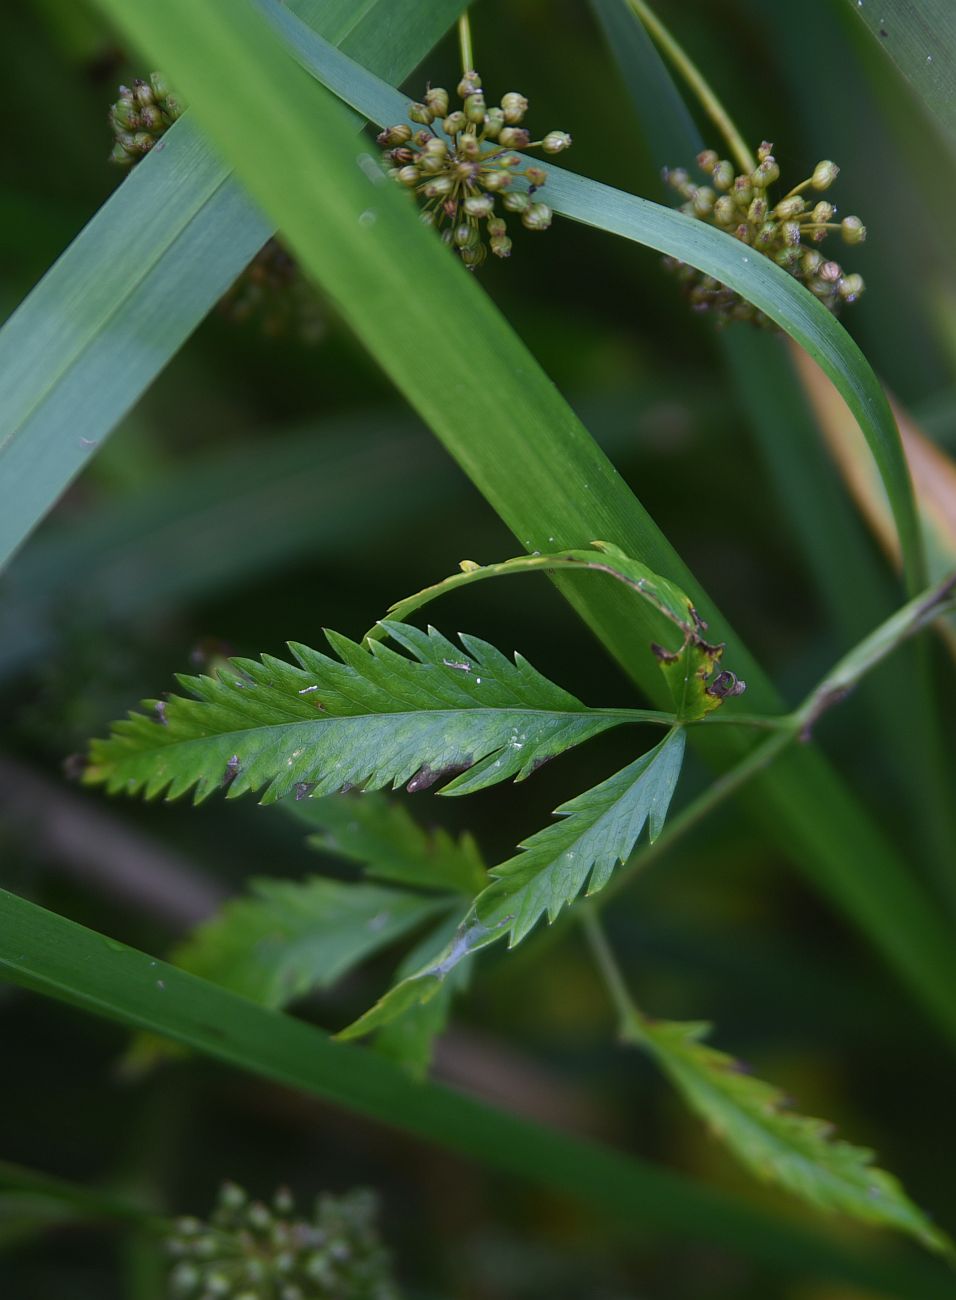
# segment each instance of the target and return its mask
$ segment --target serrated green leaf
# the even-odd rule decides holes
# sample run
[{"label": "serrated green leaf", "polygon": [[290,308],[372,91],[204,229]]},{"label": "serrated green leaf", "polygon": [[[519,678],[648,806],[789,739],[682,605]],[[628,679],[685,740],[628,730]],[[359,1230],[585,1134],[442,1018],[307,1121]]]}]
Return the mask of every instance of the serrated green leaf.
[{"label": "serrated green leaf", "polygon": [[264,879],[252,880],[250,895],[228,902],[217,916],[197,929],[169,958],[178,967],[268,1007],[280,1008],[314,989],[332,986],[348,971],[448,906],[448,899],[423,896],[363,883],[352,883],[318,877],[303,881]]},{"label": "serrated green leaf", "polygon": [[938,1252],[953,1253],[952,1244],[908,1198],[895,1177],[873,1166],[873,1152],[830,1137],[833,1127],[826,1122],[787,1112],[781,1091],[747,1074],[736,1060],[700,1041],[710,1028],[707,1024],[660,1021],[634,1016],[623,1026],[623,1036],[647,1049],[691,1106],[743,1164],[760,1179],[777,1184],[823,1210],[836,1211],[872,1225],[896,1228]]},{"label": "serrated green leaf", "polygon": [[322,829],[320,833],[309,837],[309,845],[361,864],[368,876],[416,888],[451,890],[472,898],[487,884],[487,871],[474,837],[466,832],[456,839],[441,827],[428,832],[421,828],[403,805],[373,792],[356,796],[284,801],[281,806],[306,825]]},{"label": "serrated green leaf", "polygon": [[589,896],[603,889],[615,867],[630,855],[646,823],[651,843],[660,835],[681,770],[685,746],[685,732],[676,727],[658,745],[604,782],[556,808],[556,814],[566,819],[534,834],[520,845],[523,852],[491,870],[494,881],[475,902],[478,920],[489,929],[507,927],[510,947],[521,941],[544,914],[552,923],[562,907],[574,901],[590,875]]},{"label": "serrated green leaf", "polygon": [[507,937],[511,947],[521,941],[544,914],[551,923],[563,907],[574,902],[590,875],[589,895],[603,889],[617,864],[630,855],[646,823],[651,841],[661,832],[681,769],[685,744],[684,730],[675,727],[659,745],[604,782],[559,807],[555,812],[567,819],[534,834],[521,844],[522,853],[491,870],[494,880],[475,901],[453,939],[442,952],[392,988],[370,1010],[340,1033],[342,1040],[359,1037],[436,998],[450,972],[478,950]]},{"label": "serrated green leaf", "polygon": [[179,680],[196,698],[152,703],[152,714],[135,714],[115,725],[110,739],[93,741],[85,782],[106,785],[108,791],[176,798],[194,789],[197,802],[226,786],[229,797],[265,788],[262,802],[271,802],[295,791],[297,797],[320,796],[354,785],[372,790],[406,783],[411,793],[464,773],[444,786],[442,793],[463,795],[512,777],[521,781],[547,759],[636,715],[628,710],[592,710],[537,672],[519,655],[511,662],[485,642],[462,634],[463,651],[432,629],[426,632],[400,624],[387,624],[390,634],[415,657],[410,659],[377,642],[364,648],[333,632],[326,633],[339,661],[295,643],[290,646],[300,667],[265,655],[261,661],[238,659],[219,678],[183,677]]}]

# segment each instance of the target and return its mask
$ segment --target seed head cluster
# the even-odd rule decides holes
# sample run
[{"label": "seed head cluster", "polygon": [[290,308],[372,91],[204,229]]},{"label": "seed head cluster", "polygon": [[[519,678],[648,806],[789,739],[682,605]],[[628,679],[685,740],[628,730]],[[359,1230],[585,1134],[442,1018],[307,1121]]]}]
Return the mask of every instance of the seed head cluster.
[{"label": "seed head cluster", "polygon": [[[327,329],[327,316],[322,301],[304,278],[295,259],[277,238],[268,241],[220,300],[218,307],[220,314],[236,324],[252,324],[268,339],[290,339],[307,346],[314,345],[322,339]],[[162,73],[153,72],[148,81],[136,78],[131,87],[119,86],[119,100],[110,107],[109,119],[116,140],[109,161],[130,169],[143,158],[182,114],[186,105],[171,91]]]},{"label": "seed head cluster", "polygon": [[[770,143],[764,141],[757,151],[757,165],[751,173],[736,174],[733,164],[710,149],[699,153],[696,163],[710,183],[697,185],[685,169],[664,170],[664,179],[684,200],[681,211],[719,228],[777,263],[809,289],[832,313],[859,298],[865,287],[861,275],[846,273],[838,262],[829,259],[817,248],[831,231],[839,231],[845,243],[856,246],[866,240],[866,228],[856,215],[837,220],[837,210],[831,203],[815,196],[828,189],[840,171],[833,161],[819,161],[811,175],[776,201],[770,194],[781,173]],[[695,310],[715,312],[722,320],[748,320],[768,328],[777,328],[772,320],[730,288],[677,259],[667,258],[664,263],[677,273]]]},{"label": "seed head cluster", "polygon": [[460,107],[452,109],[447,89],[429,86],[423,102],[410,105],[409,122],[386,128],[377,138],[384,150],[390,176],[424,200],[421,219],[440,230],[443,241],[453,247],[467,267],[475,269],[486,259],[488,249],[498,257],[510,257],[512,245],[502,211],[517,215],[528,231],[546,230],[552,221],[552,208],[535,197],[548,176],[542,168],[527,164],[513,149],[540,148],[545,154],[557,154],[571,146],[571,137],[563,131],[553,131],[536,141],[522,124],[529,101],[517,91],[504,94],[499,105],[488,107],[477,72],[466,72],[457,88]]},{"label": "seed head cluster", "polygon": [[148,82],[141,79],[134,80],[132,87],[119,86],[119,99],[110,107],[109,119],[116,140],[109,161],[121,166],[129,167],[150,151],[168,128],[182,115],[185,106],[173,93],[162,75],[154,71]]},{"label": "seed head cluster", "polygon": [[243,1188],[228,1182],[222,1187],[210,1222],[189,1218],[179,1219],[167,1246],[177,1260],[170,1276],[171,1296],[186,1300],[398,1300],[398,1292],[391,1277],[389,1256],[380,1243],[375,1224],[376,1202],[370,1193],[356,1190],[340,1197],[320,1196],[311,1219],[297,1217],[291,1194],[286,1190],[277,1191],[271,1206],[249,1199]]}]

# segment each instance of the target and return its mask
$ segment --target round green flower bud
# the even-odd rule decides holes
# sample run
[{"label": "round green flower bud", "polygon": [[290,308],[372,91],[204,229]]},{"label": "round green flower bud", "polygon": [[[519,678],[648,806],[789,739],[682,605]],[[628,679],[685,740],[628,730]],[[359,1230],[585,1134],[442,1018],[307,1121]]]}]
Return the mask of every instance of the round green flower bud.
[{"label": "round green flower bud", "polygon": [[522,214],[522,224],[528,229],[533,231],[544,230],[548,228],[552,221],[552,209],[544,203],[532,203]]},{"label": "round green flower bud", "polygon": [[155,103],[155,95],[152,86],[141,79],[136,79],[133,83],[133,96],[136,102],[141,108]]},{"label": "round green flower bud", "polygon": [[506,123],[513,125],[521,122],[528,109],[528,99],[518,92],[508,92],[501,98],[501,108]]},{"label": "round green flower bud", "polygon": [[773,246],[777,239],[778,229],[776,223],[770,222],[766,222],[756,233],[754,240],[754,246],[759,249],[766,250]]},{"label": "round green flower bud", "polygon": [[718,165],[719,160],[719,156],[715,150],[711,149],[706,149],[698,153],[696,160],[699,168],[705,173],[710,175]]},{"label": "round green flower bud", "polygon": [[714,190],[706,186],[697,187],[691,202],[694,215],[703,218],[708,217],[713,210],[716,198]]},{"label": "round green flower bud", "polygon": [[838,285],[838,290],[841,297],[844,301],[853,303],[863,292],[865,287],[863,277],[856,273],[844,276]]},{"label": "round green flower bud", "polygon": [[760,163],[752,176],[753,181],[755,186],[765,189],[778,180],[780,175],[780,169],[773,156],[767,156]]},{"label": "round green flower bud", "polygon": [[817,274],[824,260],[823,256],[816,250],[811,249],[805,251],[802,255],[801,263],[804,273],[808,276],[813,276]]},{"label": "round green flower bud", "polygon": [[418,167],[414,165],[408,165],[403,167],[399,170],[397,179],[403,185],[410,187],[416,186],[421,181],[421,173]]},{"label": "round green flower bud", "polygon": [[737,205],[729,195],[725,194],[718,198],[713,208],[713,214],[716,221],[723,226],[730,226],[735,224],[737,220]]},{"label": "round green flower bud", "polygon": [[450,193],[454,187],[455,183],[452,178],[446,175],[440,175],[427,182],[424,187],[424,193],[428,198],[442,197]]},{"label": "round green flower bud", "polygon": [[757,153],[758,164],[766,160],[771,158],[773,154],[773,144],[765,140],[758,146]]},{"label": "round green flower bud", "polygon": [[138,155],[144,155],[150,151],[156,142],[156,138],[145,132],[137,132],[132,137],[128,145],[124,139],[127,148],[131,147],[133,152]]},{"label": "round green flower bud", "polygon": [[508,211],[522,213],[530,207],[531,203],[530,196],[525,192],[516,191],[505,195],[503,199],[503,206]]},{"label": "round green flower bud", "polygon": [[804,212],[806,205],[804,200],[799,196],[793,196],[778,202],[773,210],[773,215],[778,219],[786,221],[790,220]]},{"label": "round green flower bud", "polygon": [[476,228],[468,223],[461,223],[454,229],[454,242],[460,248],[472,245],[477,242],[478,236]]},{"label": "round green flower bud", "polygon": [[511,255],[512,247],[512,242],[510,238],[505,235],[491,237],[490,244],[491,250],[494,255],[500,258],[506,258]]},{"label": "round green flower bud", "polygon": [[568,133],[560,131],[551,131],[544,138],[541,146],[546,153],[551,154],[556,154],[562,152],[571,146],[572,142],[572,138]]},{"label": "round green flower bud", "polygon": [[662,174],[665,182],[679,194],[683,197],[687,198],[691,197],[693,191],[688,172],[683,168],[665,169]]},{"label": "round green flower bud", "polygon": [[471,132],[465,132],[460,135],[458,142],[459,151],[465,158],[473,160],[479,158],[481,151],[481,147],[476,135]]},{"label": "round green flower bud", "polygon": [[754,197],[754,187],[750,177],[744,175],[740,175],[735,178],[733,189],[733,194],[736,204],[742,209],[748,208]]},{"label": "round green flower bud", "polygon": [[443,171],[447,164],[445,159],[438,155],[424,154],[419,156],[417,164],[424,174],[433,175],[437,174]]},{"label": "round green flower bud", "polygon": [[748,220],[754,225],[761,225],[766,219],[768,208],[767,201],[763,196],[758,194],[752,201],[747,212]]},{"label": "round green flower bud", "polygon": [[525,148],[530,142],[530,134],[525,128],[506,126],[501,129],[498,139],[502,146],[509,148]]},{"label": "round green flower bud", "polygon": [[411,121],[423,125],[430,125],[435,118],[435,114],[426,104],[418,103],[414,103],[409,106],[408,115]]},{"label": "round green flower bud", "polygon": [[841,223],[841,232],[844,242],[851,245],[863,243],[866,238],[866,228],[858,216],[846,216]]},{"label": "round green flower bud", "polygon": [[437,118],[443,118],[447,115],[449,107],[449,95],[446,89],[439,87],[430,87],[426,92],[424,99],[425,103]]},{"label": "round green flower bud", "polygon": [[819,279],[826,283],[835,284],[842,278],[842,269],[837,262],[831,260],[823,262],[819,268],[818,275]]},{"label": "round green flower bud", "polygon": [[413,139],[413,143],[418,147],[424,149],[433,137],[433,133],[429,130],[425,129],[421,129],[414,134]]},{"label": "round green flower bud", "polygon": [[481,172],[480,181],[481,185],[487,190],[495,192],[506,189],[510,186],[511,178],[507,172],[499,170],[490,170]]},{"label": "round green flower bud", "polygon": [[814,207],[811,213],[812,221],[816,224],[824,224],[831,221],[835,212],[833,205],[825,201],[820,201]]},{"label": "round green flower bud", "polygon": [[477,124],[483,123],[486,111],[485,97],[481,91],[477,91],[464,99],[464,112],[467,120],[472,123]]},{"label": "round green flower bud", "polygon": [[457,92],[460,98],[464,99],[468,96],[475,93],[481,89],[482,83],[480,76],[473,70],[464,73],[462,80],[458,83]]},{"label": "round green flower bud", "polygon": [[459,250],[459,256],[464,265],[470,269],[475,269],[485,260],[486,252],[484,245],[480,243],[476,243],[475,245],[466,247]]},{"label": "round green flower bud", "polygon": [[141,129],[153,134],[162,133],[166,126],[163,112],[156,103],[142,107],[139,115]]},{"label": "round green flower bud", "polygon": [[720,160],[712,171],[712,180],[716,189],[723,192],[730,190],[733,184],[735,177],[733,165],[729,160]]},{"label": "round green flower bud", "polygon": [[431,136],[424,146],[424,152],[426,156],[432,156],[437,157],[443,160],[447,157],[448,151],[448,145],[445,140],[437,136]]},{"label": "round green flower bud", "polygon": [[122,97],[110,108],[110,122],[116,131],[132,132],[140,127],[140,113],[131,99]]},{"label": "round green flower bud", "polygon": [[801,262],[802,252],[799,247],[785,247],[774,254],[774,258],[775,262],[786,270],[794,273]]},{"label": "round green flower bud", "polygon": [[465,199],[463,207],[468,215],[481,219],[487,217],[494,211],[494,199],[492,195],[485,194],[478,196],[472,196]]},{"label": "round green flower bud", "polygon": [[165,77],[159,72],[154,71],[150,76],[149,81],[156,100],[165,100],[171,93],[171,88]]},{"label": "round green flower bud", "polygon": [[544,185],[547,179],[547,172],[542,168],[535,166],[529,166],[526,170],[525,175],[531,188],[538,188]]},{"label": "round green flower bud", "polygon": [[800,244],[802,231],[799,223],[795,221],[787,221],[782,224],[780,228],[780,234],[785,244],[792,247]]},{"label": "round green flower bud", "polygon": [[520,166],[522,162],[521,157],[515,154],[502,155],[498,160],[498,165],[503,168],[515,168]]},{"label": "round green flower bud", "polygon": [[464,113],[459,110],[456,110],[443,119],[441,126],[443,130],[448,136],[453,137],[466,128],[467,120]]},{"label": "round green flower bud", "polygon": [[385,128],[377,137],[377,141],[380,145],[395,147],[405,145],[412,137],[412,129],[406,122]]},{"label": "round green flower bud", "polygon": [[484,128],[485,136],[491,140],[496,140],[505,124],[506,119],[502,109],[493,107],[487,110],[484,120]]},{"label": "round green flower bud", "polygon": [[178,1264],[173,1270],[170,1279],[173,1290],[177,1294],[187,1295],[197,1287],[201,1280],[201,1274],[199,1269],[193,1264],[185,1261]]},{"label": "round green flower bud", "polygon": [[819,190],[825,190],[834,182],[839,174],[840,168],[833,162],[826,159],[817,163],[812,175],[811,182],[814,189]]}]

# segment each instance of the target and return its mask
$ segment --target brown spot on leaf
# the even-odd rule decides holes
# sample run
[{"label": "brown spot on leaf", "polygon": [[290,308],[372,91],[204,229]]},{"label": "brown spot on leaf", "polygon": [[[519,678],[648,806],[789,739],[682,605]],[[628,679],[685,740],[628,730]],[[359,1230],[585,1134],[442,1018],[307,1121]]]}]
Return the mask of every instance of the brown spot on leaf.
[{"label": "brown spot on leaf", "polygon": [[297,782],[294,787],[294,796],[296,801],[300,801],[309,798],[317,783],[313,782]]},{"label": "brown spot on leaf", "polygon": [[423,765],[407,784],[406,789],[408,793],[415,793],[429,788],[437,783],[451,778],[467,770],[473,765],[473,760],[469,758],[458,763],[449,764],[437,770],[433,769],[427,764]]},{"label": "brown spot on leaf", "polygon": [[241,762],[239,756],[235,754],[228,759],[221,783],[223,790],[228,789],[232,784],[236,778],[241,768]]}]

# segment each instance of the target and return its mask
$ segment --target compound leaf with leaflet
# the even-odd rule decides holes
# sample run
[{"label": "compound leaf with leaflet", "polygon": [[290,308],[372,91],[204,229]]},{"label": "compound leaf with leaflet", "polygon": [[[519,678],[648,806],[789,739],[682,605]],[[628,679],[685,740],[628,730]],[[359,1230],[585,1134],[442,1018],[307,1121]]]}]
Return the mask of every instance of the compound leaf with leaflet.
[{"label": "compound leaf with leaflet", "polygon": [[736,1060],[700,1041],[710,1028],[707,1024],[655,1021],[635,1013],[622,1025],[622,1037],[647,1049],[696,1113],[751,1172],[764,1181],[775,1183],[823,1210],[840,1212],[871,1225],[897,1228],[935,1250],[952,1255],[952,1244],[907,1197],[896,1178],[873,1165],[873,1152],[830,1137],[832,1125],[786,1111],[784,1097],[774,1086],[748,1075]]}]

